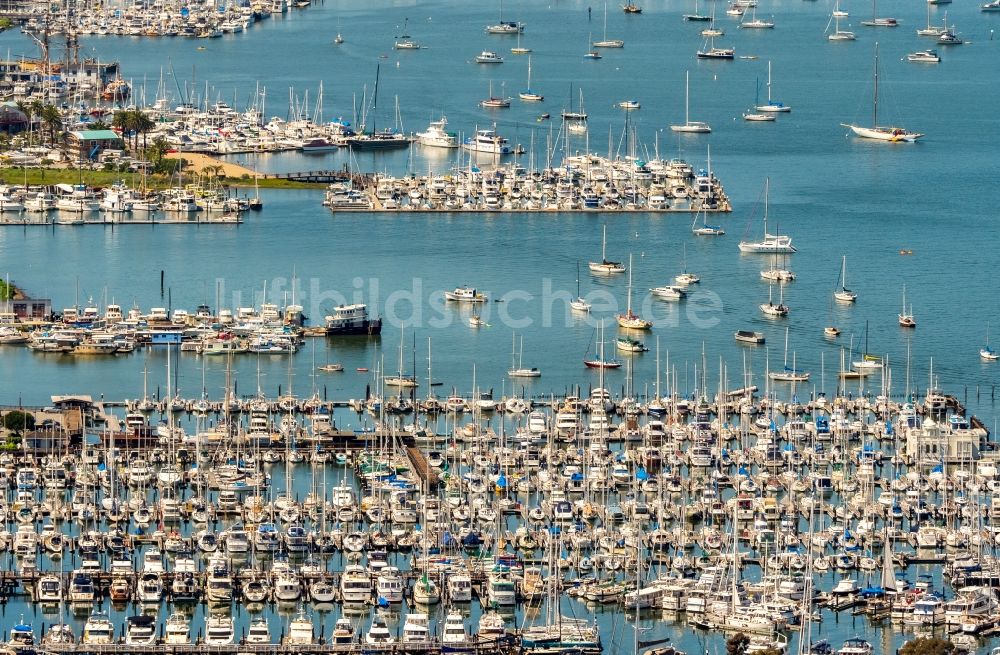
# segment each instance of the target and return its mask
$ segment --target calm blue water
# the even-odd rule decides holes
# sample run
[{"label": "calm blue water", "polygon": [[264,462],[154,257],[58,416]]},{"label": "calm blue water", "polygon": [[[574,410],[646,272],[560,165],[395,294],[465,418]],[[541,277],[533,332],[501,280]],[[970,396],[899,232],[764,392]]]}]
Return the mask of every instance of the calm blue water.
[{"label": "calm blue water", "polygon": [[[524,337],[523,365],[542,368],[542,378],[515,386],[517,394],[560,394],[599,383],[580,361],[596,349],[595,322],[566,315],[564,300],[546,301],[546,288],[574,296],[579,261],[582,293],[605,294],[617,304],[594,314],[607,319],[625,304],[627,277],[595,278],[586,273],[586,261],[600,256],[601,224],[608,223],[608,256],[619,260],[634,254],[633,304],[657,323],[645,340],[652,352],[632,357],[632,384],[639,394],[654,389],[658,339],[662,371],[683,394],[693,391],[707,361],[709,390],[717,388],[721,357],[731,386],[741,386],[745,368],[762,388],[766,364],[781,366],[786,325],[797,366],[814,372],[807,390],[834,391],[842,350],[861,349],[867,330],[870,352],[885,353],[893,364],[893,393],[904,392],[909,351],[911,388],[926,388],[931,360],[943,390],[968,399],[970,409],[993,428],[997,412],[990,398],[998,369],[977,357],[989,322],[1000,323],[992,272],[998,264],[995,109],[1000,101],[997,42],[992,39],[1000,16],[980,13],[974,2],[948,5],[949,20],[970,43],[941,51],[943,63],[931,67],[904,62],[905,53],[934,45],[913,32],[927,20],[923,3],[884,2],[879,13],[900,17],[904,25],[892,31],[861,27],[867,3],[844,4],[859,41],[832,45],[822,36],[833,2],[763,1],[757,15],[775,17],[775,30],[740,31],[718,2],[718,22],[728,34],[717,41],[757,60],[696,62],[702,24],[681,21],[694,2],[648,3],[642,16],[624,16],[615,4],[609,10],[607,35],[627,42],[598,62],[583,60],[589,33],[602,34],[603,5],[580,2],[505,2],[505,18],[528,23],[521,44],[532,48],[533,86],[547,101],[494,113],[476,107],[490,85],[512,96],[526,84],[527,59],[508,54],[516,38],[484,35],[481,28],[498,17],[493,4],[327,2],[206,44],[202,41],[84,37],[84,53],[122,61],[124,74],[152,101],[160,74],[177,99],[189,86],[243,106],[259,83],[267,89],[267,115],[287,116],[290,85],[298,97],[324,87],[324,117],[351,116],[382,59],[376,124],[393,122],[395,97],[406,129],[415,131],[443,112],[454,130],[466,133],[493,122],[513,141],[529,146],[540,163],[555,127],[535,119],[543,111],[555,115],[582,90],[590,120],[589,148],[603,153],[621,137],[625,117],[613,104],[634,97],[644,106],[629,119],[649,155],[680,156],[703,168],[711,144],[711,163],[734,202],[735,212],[718,217],[728,234],[716,240],[692,238],[687,215],[330,215],[317,191],[264,192],[265,210],[238,226],[143,226],[0,230],[0,270],[33,295],[53,298],[55,308],[80,303],[163,306],[158,276],[164,269],[172,307],[258,305],[266,285],[269,300],[291,302],[288,281],[298,278],[297,300],[316,323],[333,304],[356,295],[390,319],[380,340],[314,340],[291,360],[293,389],[340,400],[363,396],[371,374],[355,373],[357,367],[397,369],[402,338],[405,368],[426,379],[427,345],[431,338],[433,377],[467,395],[476,387],[510,394],[511,334]],[[36,355],[20,347],[0,350],[0,403],[44,404],[52,394],[83,393],[114,399],[140,396],[146,368],[151,395],[167,386],[163,350],[98,361]],[[787,263],[799,276],[783,293],[793,312],[786,321],[767,321],[757,309],[769,290],[758,274],[769,260],[737,253],[742,234],[759,235],[763,178],[770,177],[770,218],[800,249]],[[929,135],[917,145],[866,143],[845,136],[840,122],[868,121],[875,39],[882,53],[882,116]],[[240,394],[288,390],[288,358],[245,356],[236,363]],[[212,398],[221,398],[225,363],[184,354],[177,373],[181,395],[197,397],[204,384]],[[483,308],[489,328],[470,329],[467,311],[442,307],[431,295],[467,283],[508,301]],[[412,153],[354,156],[353,168],[395,172],[442,170],[453,162],[415,148]],[[774,96],[794,108],[772,124],[747,124],[739,118],[767,77],[767,60],[773,61]],[[271,171],[341,167],[345,153],[318,156],[274,155],[235,159]],[[685,268],[702,276],[700,289],[680,305],[649,300],[646,290],[681,272]],[[691,72],[691,118],[712,123],[711,136],[677,138],[666,126],[684,119],[684,72]],[[679,627],[656,621],[653,636],[668,631],[691,653],[722,644]],[[828,616],[819,631],[836,642],[871,627],[846,616]],[[847,255],[848,284],[860,294],[855,307],[831,306],[842,255]],[[632,637],[621,616],[601,616],[614,652],[628,651]],[[392,51],[393,36],[406,17],[410,34],[428,48],[415,52]],[[731,339],[736,328],[764,331],[768,348],[741,349]],[[906,333],[896,323],[904,285],[920,326]],[[499,67],[476,66],[469,61],[482,49],[501,50],[508,61]],[[0,34],[0,48],[31,49],[22,34]],[[51,623],[57,617],[14,603],[5,609]],[[313,375],[314,363],[343,362],[347,373]],[[626,368],[608,374],[607,385],[620,394],[629,376]],[[880,630],[878,646],[890,653],[900,635]],[[844,331],[835,343],[822,338],[822,328],[832,321]],[[341,426],[357,426],[358,417],[339,415]],[[347,38],[342,47],[331,44],[337,31]],[[932,8],[932,21],[941,22],[944,9]],[[323,617],[328,631],[337,611]]]}]

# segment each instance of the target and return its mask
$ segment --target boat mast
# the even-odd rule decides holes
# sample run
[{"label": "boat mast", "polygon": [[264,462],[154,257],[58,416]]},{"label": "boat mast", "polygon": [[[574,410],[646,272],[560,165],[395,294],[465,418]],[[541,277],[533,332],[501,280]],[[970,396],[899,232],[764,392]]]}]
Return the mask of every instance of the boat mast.
[{"label": "boat mast", "polygon": [[[878,63],[879,59],[878,54],[878,44],[876,41],[875,48],[874,79],[873,102],[873,128],[877,128],[878,88]],[[873,7],[874,9],[874,2]]]}]

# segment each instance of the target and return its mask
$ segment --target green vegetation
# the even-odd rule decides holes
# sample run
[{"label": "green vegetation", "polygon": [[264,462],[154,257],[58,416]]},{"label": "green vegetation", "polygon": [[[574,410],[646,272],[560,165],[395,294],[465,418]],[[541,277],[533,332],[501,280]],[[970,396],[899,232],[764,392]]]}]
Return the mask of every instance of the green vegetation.
[{"label": "green vegetation", "polygon": [[12,299],[16,289],[15,289],[14,285],[10,284],[3,280],[0,280],[0,301],[4,301]]},{"label": "green vegetation", "polygon": [[35,420],[32,414],[18,410],[14,410],[5,414],[3,418],[3,427],[15,435],[20,436],[21,432],[34,429]]},{"label": "green vegetation", "polygon": [[[94,187],[107,187],[123,179],[132,186],[138,186],[142,183],[140,173],[124,170],[84,170],[65,168],[0,168],[0,183],[18,185],[50,185],[59,183],[78,184],[82,181],[86,185]],[[146,178],[145,183],[148,188],[163,189],[177,184],[176,176],[171,180],[171,173],[176,171],[177,160],[163,158],[162,162],[167,172],[151,174]],[[292,181],[281,179],[262,179],[258,180],[257,187],[264,189],[313,189],[324,188],[325,184]],[[254,180],[250,176],[237,178],[219,177],[219,183],[235,187],[254,187]],[[201,171],[202,177],[207,172]]]}]

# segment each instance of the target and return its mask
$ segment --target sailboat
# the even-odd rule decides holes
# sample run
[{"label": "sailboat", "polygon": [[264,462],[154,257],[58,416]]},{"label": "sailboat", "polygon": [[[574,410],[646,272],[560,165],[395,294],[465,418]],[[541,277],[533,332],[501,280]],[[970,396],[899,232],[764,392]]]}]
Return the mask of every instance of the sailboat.
[{"label": "sailboat", "polygon": [[603,324],[602,324],[599,335],[598,353],[593,357],[588,359],[584,359],[585,366],[589,368],[608,369],[620,368],[623,361],[615,359],[605,359],[604,354],[604,339]]},{"label": "sailboat", "polygon": [[769,186],[769,178],[765,178],[763,223],[764,229],[764,237],[762,241],[753,242],[744,240],[740,242],[738,246],[740,251],[744,253],[792,253],[796,252],[796,248],[792,245],[790,236],[784,235],[774,235],[767,232]]},{"label": "sailboat", "polygon": [[786,105],[781,102],[772,99],[771,91],[772,83],[771,63],[769,60],[768,65],[767,96],[767,103],[763,105],[757,105],[756,107],[757,111],[772,113],[786,113],[791,111],[791,107]]},{"label": "sailboat", "polygon": [[607,39],[607,3],[605,0],[604,11],[604,31],[602,40],[593,42],[592,46],[595,48],[622,48],[624,45],[624,41],[619,39]]},{"label": "sailboat", "polygon": [[511,53],[517,55],[528,54],[532,52],[531,48],[521,46],[521,31],[519,31],[517,35],[517,42],[516,46],[511,48]]},{"label": "sailboat", "polygon": [[763,303],[759,305],[760,310],[768,317],[782,317],[787,316],[790,310],[783,302],[783,286],[779,286],[779,303],[774,305],[772,298],[772,293],[773,287],[769,284],[769,298],[767,303]]},{"label": "sailboat", "polygon": [[840,276],[840,287],[834,292],[834,296],[837,301],[846,303],[855,302],[857,298],[857,293],[851,290],[846,287],[846,254],[842,259],[842,268]]},{"label": "sailboat", "polygon": [[697,121],[691,121],[689,115],[689,71],[686,72],[685,95],[685,122],[682,124],[674,124],[670,125],[671,131],[685,133],[711,133],[711,128],[708,123]]},{"label": "sailboat", "polygon": [[396,36],[396,39],[394,43],[394,49],[401,50],[416,50],[421,49],[421,45],[410,36],[407,30],[408,18],[404,18],[404,27],[401,34]]},{"label": "sailboat", "polygon": [[947,24],[943,28],[931,24],[931,3],[927,2],[927,23],[926,28],[921,28],[916,30],[917,35],[922,36],[940,37],[947,29]]},{"label": "sailboat", "polygon": [[759,80],[757,80],[755,86],[755,100],[752,108],[743,114],[744,120],[750,122],[774,122],[777,118],[771,113],[763,113],[759,111]]},{"label": "sailboat", "polygon": [[795,355],[793,352],[793,362],[790,368],[787,363],[787,358],[789,331],[786,325],[784,357],[783,369],[780,371],[769,371],[768,376],[772,381],[787,382],[805,382],[809,380],[811,374],[807,371],[798,371],[795,364]]},{"label": "sailboat", "polygon": [[880,356],[869,353],[868,344],[869,326],[866,321],[864,349],[861,354],[861,360],[852,362],[852,367],[856,370],[860,371],[862,375],[868,375],[883,368],[883,361]]},{"label": "sailboat", "polygon": [[516,364],[514,359],[515,355],[514,346],[516,340],[512,333],[512,366],[508,373],[508,377],[523,378],[532,378],[541,376],[540,370],[536,367],[527,368],[523,366],[523,334],[521,338],[520,351],[517,355]]},{"label": "sailboat", "polygon": [[878,49],[878,42],[875,46],[874,67],[873,116],[872,127],[867,127],[850,124],[842,124],[843,127],[847,127],[857,136],[869,139],[892,142],[913,142],[922,137],[923,134],[912,132],[900,127],[879,127],[878,122],[878,84],[879,80],[878,71],[879,58]]},{"label": "sailboat", "polygon": [[840,19],[848,17],[848,12],[841,10],[839,0],[838,1],[831,15],[830,20],[826,26],[829,31],[830,23],[834,23],[834,31],[828,35],[828,40],[833,41],[853,41],[857,38],[854,33],[850,31],[840,29]]},{"label": "sailboat", "polygon": [[[602,56],[599,51],[598,51],[592,47],[584,54],[584,58],[589,59],[597,60],[602,58]],[[588,44],[592,44],[592,33],[588,33]]]},{"label": "sailboat", "polygon": [[725,234],[724,230],[721,226],[715,225],[711,225],[707,223],[707,207],[700,214],[703,220],[699,226],[698,221],[698,215],[697,213],[692,224],[692,233],[696,236],[721,236]]},{"label": "sailboat", "polygon": [[1000,359],[1000,355],[989,346],[989,324],[987,325],[986,340],[984,347],[980,349],[979,354],[982,359],[988,361],[995,361]]},{"label": "sailboat", "polygon": [[519,93],[519,97],[522,101],[531,102],[540,102],[544,100],[545,97],[535,92],[531,89],[531,79],[532,67],[531,58],[529,55],[528,62],[527,85],[526,90]]},{"label": "sailboat", "polygon": [[509,108],[511,104],[511,98],[504,95],[504,83],[502,83],[502,90],[500,96],[493,96],[492,79],[489,84],[489,97],[480,102],[480,106],[487,108]]},{"label": "sailboat", "polygon": [[523,32],[525,25],[519,22],[503,20],[503,5],[502,0],[500,0],[498,23],[486,26],[485,31],[490,34],[518,34]]},{"label": "sailboat", "polygon": [[915,317],[912,311],[912,305],[908,308],[906,303],[905,286],[903,286],[902,305],[902,310],[898,317],[898,322],[901,327],[912,328],[916,328],[916,322]]},{"label": "sailboat", "polygon": [[720,48],[715,46],[714,40],[715,36],[709,36],[707,49],[704,45],[702,49],[697,51],[696,56],[700,59],[716,59],[733,60],[735,57],[735,49],[731,48]]},{"label": "sailboat", "polygon": [[652,328],[653,324],[650,320],[644,319],[632,311],[631,297],[632,295],[632,257],[630,254],[629,275],[629,279],[627,289],[627,311],[623,314],[618,314],[616,317],[619,327],[626,329],[647,330]]},{"label": "sailboat", "polygon": [[777,254],[774,255],[770,268],[760,271],[760,277],[765,280],[772,282],[784,283],[794,281],[797,275],[794,272],[784,267],[784,263],[779,263]]},{"label": "sailboat", "polygon": [[701,35],[705,37],[720,37],[725,35],[724,31],[716,25],[715,12],[715,5],[713,2],[709,25],[701,31]]},{"label": "sailboat", "polygon": [[884,27],[895,27],[899,24],[896,18],[890,17],[879,17],[877,10],[877,0],[873,0],[872,4],[873,6],[873,10],[872,19],[861,21],[861,24],[865,26]]},{"label": "sailboat", "polygon": [[416,379],[415,375],[407,376],[403,374],[403,356],[404,348],[403,329],[401,326],[401,338],[399,354],[399,368],[396,376],[385,376],[383,379],[383,385],[401,388],[414,388],[420,385]]},{"label": "sailboat", "polygon": [[741,21],[738,26],[743,29],[773,29],[775,24],[773,20],[759,19],[756,18],[756,3],[754,3],[752,7],[751,20],[746,20],[746,14],[744,13]]},{"label": "sailboat", "polygon": [[589,262],[588,266],[591,272],[605,274],[613,274],[625,272],[626,268],[624,264],[620,262],[609,261],[606,257],[606,223],[603,227],[602,238],[602,258],[600,262]]},{"label": "sailboat", "polygon": [[492,80],[489,83],[489,97],[479,102],[481,107],[494,109],[501,108],[509,108],[511,104],[511,98],[503,95],[503,83],[502,86],[502,91],[499,97],[493,95]]},{"label": "sailboat", "polygon": [[570,108],[562,110],[561,116],[572,128],[572,124],[585,124],[588,118],[587,114],[584,107],[583,94],[583,90],[579,88],[579,106],[575,112],[572,108],[572,84],[570,90],[570,97],[569,102]]},{"label": "sailboat", "polygon": [[693,14],[684,14],[682,18],[686,21],[703,22],[711,21],[713,17],[700,14],[698,10],[698,0],[695,0],[695,10]]},{"label": "sailboat", "polygon": [[577,286],[577,297],[569,303],[572,310],[582,312],[589,312],[592,306],[581,296],[580,285],[579,262],[577,262],[577,276],[576,280]]},{"label": "sailboat", "polygon": [[[408,136],[391,128],[384,128],[378,131],[374,127],[374,119],[371,133],[365,133],[368,111],[366,107],[363,117],[361,129],[358,134],[346,138],[345,143],[353,150],[377,150],[403,148],[408,147],[411,141]],[[380,66],[377,65],[371,112],[375,112],[377,108],[377,102],[380,74]]]},{"label": "sailboat", "polygon": [[834,301],[831,297],[829,304],[829,321],[824,329],[824,337],[830,339],[834,339],[840,335],[841,331],[834,323]]}]

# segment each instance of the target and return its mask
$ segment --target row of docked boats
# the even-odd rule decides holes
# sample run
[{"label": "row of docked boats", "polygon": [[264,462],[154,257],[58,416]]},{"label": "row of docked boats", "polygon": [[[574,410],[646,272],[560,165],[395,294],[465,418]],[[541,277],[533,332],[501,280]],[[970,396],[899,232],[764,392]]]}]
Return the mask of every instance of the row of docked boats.
[{"label": "row of docked boats", "polygon": [[[37,638],[33,626],[23,620],[10,629],[5,645],[14,653],[34,651],[37,647],[59,651],[76,646],[109,646],[117,644],[127,647],[173,647],[197,644],[209,647],[277,645],[267,620],[262,618],[252,620],[239,639],[232,615],[210,614],[204,618],[204,630],[193,639],[189,615],[175,611],[164,621],[162,633],[157,633],[158,621],[155,615],[143,614],[127,617],[120,637],[116,637],[116,629],[107,614],[98,612],[89,616],[78,637],[70,624],[62,623],[48,626],[44,633]],[[322,636],[310,615],[301,610],[288,624],[279,645],[298,647],[325,645],[335,650],[360,644],[369,647],[390,647],[396,644],[429,650],[433,647],[451,650],[486,648],[505,641],[507,632],[502,623],[498,625],[488,617],[480,623],[480,629],[475,635],[471,635],[460,612],[449,612],[433,631],[428,613],[409,612],[398,634],[392,631],[383,617],[376,615],[367,630],[360,634],[356,622],[347,617],[338,618],[329,637]],[[544,636],[529,633],[524,643],[529,647]]]},{"label": "row of docked boats", "polygon": [[[204,214],[198,221],[227,222],[239,222],[241,214],[250,209],[260,209],[263,203],[257,198],[230,196],[219,188],[208,188],[198,185],[171,188],[160,191],[138,191],[120,182],[106,188],[93,189],[83,185],[58,184],[51,187],[13,186],[0,186],[0,222],[20,222],[28,220],[77,225],[92,222],[117,222],[151,220],[162,214],[187,217]],[[27,219],[25,215],[37,215],[38,219]]]},{"label": "row of docked boats", "polygon": [[119,11],[96,8],[83,12],[53,12],[30,17],[25,25],[25,30],[40,32],[47,29],[52,33],[72,33],[83,36],[93,35],[98,36],[113,35],[137,37],[193,37],[208,38],[230,33],[239,33],[250,28],[256,22],[287,11],[290,6],[300,7],[308,6],[310,0],[296,0],[290,3],[285,0],[259,0],[245,5],[232,5],[221,11],[200,7],[175,6],[166,11],[156,11],[138,7],[130,7]]},{"label": "row of docked boats", "polygon": [[330,185],[323,202],[333,211],[412,210],[463,211],[499,210],[504,211],[621,210],[632,211],[730,211],[730,204],[720,180],[707,170],[697,170],[682,160],[658,160],[646,161],[636,158],[612,159],[583,155],[567,157],[561,167],[532,171],[518,164],[504,164],[488,170],[470,167],[453,169],[449,174],[398,178],[380,175],[352,182]]}]

